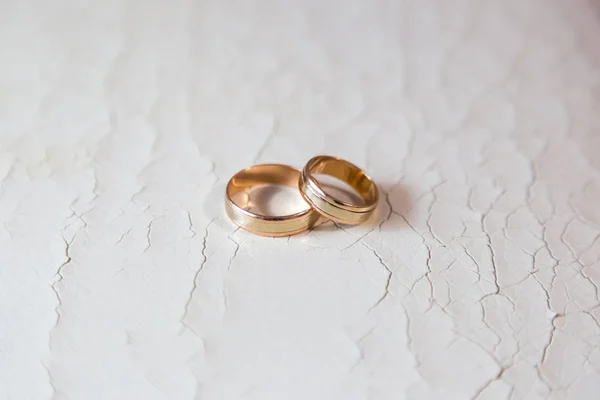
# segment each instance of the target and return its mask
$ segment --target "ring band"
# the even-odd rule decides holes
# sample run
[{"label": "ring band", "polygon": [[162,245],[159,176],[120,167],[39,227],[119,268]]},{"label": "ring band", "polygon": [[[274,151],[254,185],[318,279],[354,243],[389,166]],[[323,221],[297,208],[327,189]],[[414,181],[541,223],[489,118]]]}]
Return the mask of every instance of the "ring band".
[{"label": "ring band", "polygon": [[307,209],[294,214],[279,216],[268,216],[252,212],[235,203],[233,199],[235,195],[252,187],[268,184],[289,186],[296,188],[301,175],[299,170],[289,166],[277,164],[263,164],[244,169],[233,176],[227,184],[225,206],[227,215],[234,223],[251,232],[258,235],[275,237],[288,236],[302,232],[312,227],[321,215],[308,205]]},{"label": "ring band", "polygon": [[[303,196],[319,213],[336,222],[346,224],[359,224],[366,221],[372,215],[378,204],[379,194],[377,186],[371,178],[361,169],[345,160],[329,156],[317,156],[308,161],[302,172],[299,182],[299,188]],[[334,177],[348,184],[359,193],[364,203],[363,205],[351,204],[340,200],[326,193],[318,181],[314,178],[313,174],[322,174]]]}]

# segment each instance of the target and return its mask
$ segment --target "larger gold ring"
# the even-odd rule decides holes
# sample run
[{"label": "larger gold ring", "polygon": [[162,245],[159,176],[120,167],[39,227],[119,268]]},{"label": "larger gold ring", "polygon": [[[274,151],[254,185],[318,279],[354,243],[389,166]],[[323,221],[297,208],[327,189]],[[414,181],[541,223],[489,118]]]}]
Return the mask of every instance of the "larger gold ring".
[{"label": "larger gold ring", "polygon": [[[359,224],[366,221],[372,215],[378,204],[379,194],[377,186],[371,178],[361,169],[345,160],[329,156],[318,156],[309,160],[302,172],[299,187],[304,198],[320,213],[333,221],[345,224]],[[359,193],[365,204],[352,204],[340,200],[326,193],[318,181],[314,178],[314,174],[323,174],[332,176],[348,184]]]},{"label": "larger gold ring", "polygon": [[235,203],[233,199],[235,195],[248,189],[256,186],[268,184],[275,185],[283,185],[296,188],[300,177],[300,171],[292,167],[278,164],[265,164],[251,167],[243,170],[234,175],[227,184],[225,206],[228,217],[237,225],[255,234],[274,237],[289,236],[306,230],[313,226],[320,216],[314,209],[307,204],[307,209],[294,214],[278,216],[270,216],[258,214],[250,211]]}]

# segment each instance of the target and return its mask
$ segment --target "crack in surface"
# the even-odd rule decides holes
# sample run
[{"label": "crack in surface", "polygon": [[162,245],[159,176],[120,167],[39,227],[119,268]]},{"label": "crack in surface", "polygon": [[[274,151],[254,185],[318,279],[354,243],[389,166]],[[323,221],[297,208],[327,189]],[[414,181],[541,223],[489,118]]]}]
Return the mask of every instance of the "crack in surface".
[{"label": "crack in surface", "polygon": [[128,230],[122,234],[119,238],[115,243],[115,245],[121,243],[130,232],[131,234],[132,229],[130,229]]},{"label": "crack in surface", "polygon": [[[355,235],[356,239],[356,240],[349,245],[345,247],[340,249],[338,247],[338,250],[343,251],[350,249],[358,243],[363,241],[367,236],[373,232],[375,228],[373,228],[369,230],[369,231],[362,235],[357,237]],[[339,225],[338,228],[343,229]],[[346,231],[346,232],[350,234],[350,233]]]},{"label": "crack in surface", "polygon": [[[491,242],[491,238],[488,232],[484,230],[484,234],[487,238],[488,243],[486,245],[490,252],[490,258],[492,269],[493,282],[495,286],[495,293],[499,293],[500,291],[500,287],[498,281],[498,275],[497,268],[495,260],[495,253],[492,246]],[[483,222],[482,225],[483,227]]]},{"label": "crack in surface", "polygon": [[146,246],[142,253],[142,254],[147,252],[146,251],[150,248],[152,244],[151,239],[151,234],[152,226],[155,220],[155,218],[149,222],[149,223],[147,227],[146,236],[147,245]]},{"label": "crack in surface", "polygon": [[475,400],[479,398],[481,395],[492,383],[497,381],[503,379],[503,374],[510,368],[508,367],[501,367],[498,373],[491,379],[484,383],[476,392],[472,397],[471,400]]},{"label": "crack in surface", "polygon": [[482,277],[481,276],[479,263],[477,262],[473,256],[474,255],[471,255],[466,246],[463,245],[462,247],[463,247],[465,254],[469,257],[476,267],[477,282],[479,283],[480,282]]},{"label": "crack in surface", "polygon": [[229,261],[227,269],[229,273],[230,269],[231,271],[231,266],[233,261],[236,257],[238,254],[240,248],[240,244],[230,237],[228,237],[229,240],[234,243],[236,247],[232,256]]},{"label": "crack in surface", "polygon": [[[53,382],[52,374],[49,368],[44,362],[40,362],[42,366],[46,372],[48,376],[48,382],[52,389],[52,394],[51,399],[54,399],[56,396],[57,391],[55,386]],[[9,400],[11,399],[9,395],[8,398]]]},{"label": "crack in surface", "polygon": [[64,277],[62,273],[63,268],[71,262],[72,260],[70,256],[70,247],[74,239],[74,238],[69,242],[62,236],[65,246],[65,260],[57,269],[55,277],[57,277],[51,285],[52,290],[53,290],[58,301],[58,303],[55,308],[56,318],[55,327],[58,326],[61,316],[59,309],[63,305],[62,298],[57,288],[58,283],[62,282]]},{"label": "crack in surface", "polygon": [[195,292],[197,288],[197,282],[200,274],[203,270],[208,259],[206,254],[207,242],[209,234],[209,228],[212,224],[217,218],[214,218],[206,225],[202,245],[202,249],[201,251],[203,259],[200,266],[196,271],[193,278],[193,282],[192,288],[189,293],[189,295],[184,307],[184,311],[183,315],[180,320],[183,325],[193,331],[186,323],[185,320],[189,310],[189,306],[193,298]]},{"label": "crack in surface", "polygon": [[394,210],[392,204],[390,200],[390,193],[393,189],[393,188],[388,191],[384,193],[385,199],[385,201],[389,208],[388,214],[386,218],[387,219],[382,220],[379,225],[379,231],[381,231],[383,225],[391,219],[392,215],[394,215]]},{"label": "crack in surface", "polygon": [[196,237],[197,233],[194,229],[191,213],[188,210],[187,214],[188,222],[188,228],[192,235],[188,238],[192,239]]},{"label": "crack in surface", "polygon": [[574,221],[575,217],[566,224],[561,235],[560,239],[563,245],[567,248],[573,259],[575,264],[579,265],[581,268],[574,268],[579,275],[584,279],[588,281],[594,288],[595,294],[596,299],[600,301],[600,289],[596,283],[584,272],[586,267],[582,262],[580,258],[576,253],[572,245],[565,240],[565,235],[568,228]]},{"label": "crack in surface", "polygon": [[544,382],[547,387],[552,391],[552,387],[551,385],[542,374],[541,369],[546,360],[549,349],[553,342],[556,330],[557,329],[555,323],[556,319],[560,317],[564,317],[565,314],[555,314],[551,320],[551,328],[549,338],[546,344],[544,345],[539,363],[535,366],[536,372],[541,381]]},{"label": "crack in surface", "polygon": [[369,308],[368,313],[380,305],[387,297],[391,293],[389,291],[392,278],[393,278],[393,272],[389,267],[383,260],[381,256],[377,253],[375,249],[372,248],[362,241],[361,240],[361,244],[365,247],[370,250],[387,272],[386,283],[384,287],[385,292],[376,302],[376,303]]}]

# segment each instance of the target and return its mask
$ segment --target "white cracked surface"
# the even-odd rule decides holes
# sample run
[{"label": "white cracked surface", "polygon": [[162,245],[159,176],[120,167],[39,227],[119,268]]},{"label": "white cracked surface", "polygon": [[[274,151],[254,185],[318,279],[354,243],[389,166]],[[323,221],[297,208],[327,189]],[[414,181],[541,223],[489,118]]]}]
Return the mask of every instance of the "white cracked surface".
[{"label": "white cracked surface", "polygon": [[[464,1],[171,1],[1,1],[0,7],[0,399],[599,399],[600,387],[600,5],[596,0]],[[231,173],[257,162],[283,162],[300,167],[312,156],[323,153],[345,157],[364,167],[382,187],[380,214],[373,226],[338,227],[329,223],[288,240],[257,237],[235,229],[224,217],[221,195]]]}]

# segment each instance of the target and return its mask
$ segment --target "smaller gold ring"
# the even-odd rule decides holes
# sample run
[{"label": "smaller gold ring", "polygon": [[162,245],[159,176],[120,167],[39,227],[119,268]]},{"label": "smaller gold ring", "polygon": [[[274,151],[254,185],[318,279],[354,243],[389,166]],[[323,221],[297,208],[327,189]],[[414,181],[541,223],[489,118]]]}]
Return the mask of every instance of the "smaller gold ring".
[{"label": "smaller gold ring", "polygon": [[[302,172],[299,182],[299,188],[305,200],[324,216],[336,222],[347,224],[359,224],[368,220],[376,208],[379,200],[379,194],[377,186],[371,178],[361,169],[347,161],[329,156],[317,156],[308,161]],[[358,192],[365,203],[361,205],[346,203],[326,193],[318,181],[314,178],[314,174],[322,174],[334,177],[346,183]]]},{"label": "smaller gold ring", "polygon": [[235,203],[233,199],[236,194],[253,187],[266,184],[290,186],[296,188],[301,175],[299,170],[290,166],[277,164],[265,164],[254,166],[243,170],[235,174],[227,184],[225,206],[228,217],[236,224],[246,230],[258,235],[276,237],[288,236],[302,232],[312,227],[321,215],[307,204],[307,209],[294,214],[278,216],[269,216],[252,212]]}]

